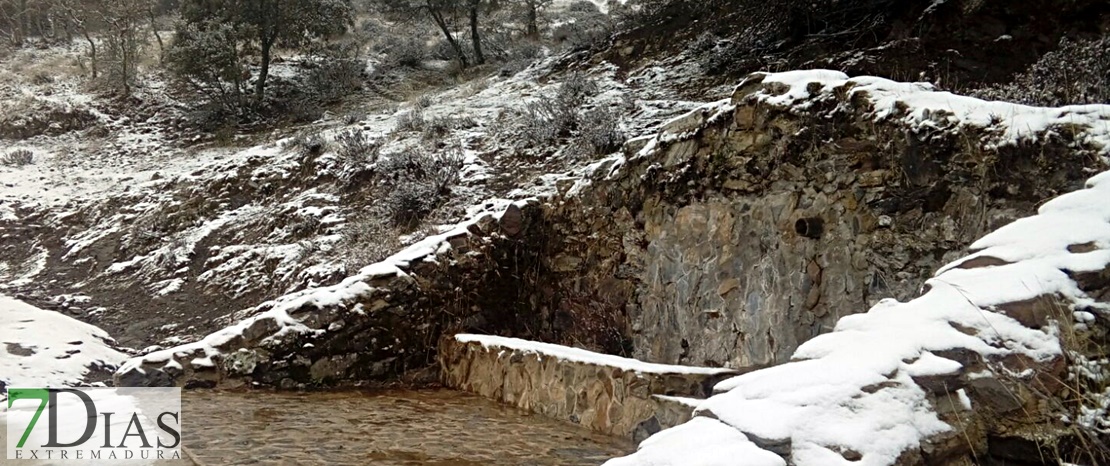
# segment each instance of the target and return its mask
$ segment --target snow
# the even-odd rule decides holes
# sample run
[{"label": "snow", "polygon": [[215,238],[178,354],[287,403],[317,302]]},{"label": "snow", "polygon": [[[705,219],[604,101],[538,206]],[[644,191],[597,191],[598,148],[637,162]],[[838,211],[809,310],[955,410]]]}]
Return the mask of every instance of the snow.
[{"label": "snow", "polygon": [[988,148],[1040,140],[1050,134],[1069,132],[1071,127],[1081,129],[1079,141],[1102,149],[1103,155],[1110,155],[1110,105],[1083,105],[1054,108],[1029,106],[1004,102],[989,101],[938,91],[930,83],[905,83],[867,76],[850,78],[844,73],[826,70],[804,70],[764,74],[762,83],[786,86],[785,92],[779,93],[763,90],[754,95],[757,100],[780,107],[788,107],[795,111],[806,111],[814,101],[833,97],[837,88],[848,90],[846,102],[863,97],[873,105],[872,117],[876,120],[897,120],[916,131],[982,128],[991,133]]},{"label": "snow", "polygon": [[541,357],[552,357],[559,360],[619,368],[624,371],[631,371],[641,373],[668,374],[722,374],[735,372],[730,369],[658,364],[589,351],[583,349],[514,338],[487,335],[465,334],[459,334],[454,337],[459,343],[478,343],[488,351],[513,350],[537,355]]},{"label": "snow", "polygon": [[663,466],[674,465],[697,466],[733,466],[740,463],[753,466],[786,466],[786,462],[779,456],[758,447],[743,434],[719,421],[703,417],[698,417],[683,425],[681,430],[674,428],[662,431],[644,441],[640,446],[641,451],[650,451],[654,454],[646,458],[630,457],[613,459],[606,462],[604,466]]},{"label": "snow", "polygon": [[105,331],[56,312],[41,309],[0,294],[0,382],[8,386],[31,387],[58,387],[79,385],[92,367],[102,367],[110,370],[126,359],[126,355],[112,348],[112,341]]},{"label": "snow", "polygon": [[961,388],[956,391],[957,396],[960,403],[963,408],[967,410],[972,410],[972,403],[970,398],[967,394],[966,390]]}]

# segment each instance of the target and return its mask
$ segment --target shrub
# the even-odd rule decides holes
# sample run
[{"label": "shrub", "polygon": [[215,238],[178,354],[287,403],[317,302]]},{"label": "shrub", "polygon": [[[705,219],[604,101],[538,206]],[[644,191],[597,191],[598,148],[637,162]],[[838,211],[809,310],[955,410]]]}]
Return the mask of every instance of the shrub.
[{"label": "shrub", "polygon": [[598,93],[599,87],[596,81],[580,73],[575,72],[568,76],[567,80],[561,84],[557,98],[561,101],[577,106],[582,105],[589,98]]},{"label": "shrub", "polygon": [[344,115],[344,123],[348,125],[353,125],[360,122],[366,118],[367,114],[365,111],[359,110],[349,112]]},{"label": "shrub", "polygon": [[575,72],[562,83],[554,96],[540,95],[538,99],[525,105],[522,117],[522,131],[523,141],[531,147],[536,147],[552,143],[560,138],[570,136],[579,126],[579,117],[580,109],[599,89],[595,81]]},{"label": "shrub", "polygon": [[571,122],[568,118],[573,116],[557,106],[554,100],[541,95],[538,100],[526,104],[521,118],[522,140],[528,147],[535,147],[553,143],[562,135],[564,127],[568,127]]},{"label": "shrub", "polygon": [[416,108],[422,110],[431,106],[434,102],[434,97],[430,94],[422,94],[416,98],[412,105]]},{"label": "shrub", "polygon": [[327,140],[318,132],[305,132],[298,135],[283,143],[282,149],[295,152],[299,157],[313,156],[317,156],[323,153],[327,150],[328,146]]},{"label": "shrub", "polygon": [[424,115],[423,110],[419,108],[414,108],[414,109],[401,113],[397,116],[396,131],[407,131],[418,132],[423,131],[426,125],[426,121]]},{"label": "shrub", "polygon": [[580,50],[589,49],[604,42],[610,35],[612,31],[612,22],[610,16],[601,12],[594,2],[582,0],[567,5],[566,9],[560,13],[560,22],[551,30],[552,37],[555,42],[570,50]]},{"label": "shrub", "polygon": [[365,79],[363,62],[358,58],[356,49],[352,47],[336,46],[319,48],[315,53],[315,66],[308,71],[305,76],[306,91],[312,99],[318,102],[333,102],[338,100],[354,91],[361,89]]},{"label": "shrub", "polygon": [[450,186],[457,181],[464,161],[462,151],[455,147],[438,153],[422,149],[415,149],[397,154],[379,163],[379,171],[387,180],[388,189],[384,199],[384,206],[395,227],[412,228],[434,210],[449,191]]},{"label": "shrub", "polygon": [[521,61],[529,63],[544,56],[544,48],[540,43],[531,41],[518,41],[510,44],[505,50],[505,60],[510,62]]},{"label": "shrub", "polygon": [[436,195],[430,184],[416,180],[405,180],[393,186],[386,196],[385,205],[394,226],[401,228],[411,228],[433,211],[436,206]]},{"label": "shrub", "polygon": [[[430,57],[437,60],[450,61],[458,61],[459,58],[458,53],[452,45],[444,38],[437,39],[430,52]],[[459,39],[458,45],[467,57],[474,56],[471,41]]]},{"label": "shrub", "polygon": [[202,94],[209,102],[223,106],[226,113],[236,113],[246,105],[248,89],[247,80],[250,74],[249,69],[240,55],[236,45],[242,38],[243,32],[229,25],[214,20],[206,23],[188,24],[180,23],[175,36],[174,45],[168,50],[167,61],[168,68],[175,78]]},{"label": "shrub", "polygon": [[453,130],[473,127],[478,124],[470,117],[462,117],[440,116],[426,120],[423,130],[422,139],[429,141],[437,141],[441,140],[448,135]]},{"label": "shrub", "polygon": [[382,220],[380,216],[371,212],[358,214],[353,219],[349,216],[346,226],[343,230],[341,239],[337,244],[337,251],[344,262],[348,273],[352,273],[356,270],[367,265],[376,263],[397,252],[402,246],[398,238],[399,232]]},{"label": "shrub", "polygon": [[588,112],[582,116],[581,128],[578,139],[579,145],[587,154],[592,156],[609,154],[620,149],[628,138],[619,126],[619,115],[608,106],[603,106]]},{"label": "shrub", "polygon": [[425,61],[429,60],[431,55],[427,47],[419,38],[411,36],[395,36],[387,36],[382,42],[379,48],[379,52],[385,56],[384,66],[388,67],[417,68],[421,67]]},{"label": "shrub", "polygon": [[20,167],[32,164],[34,157],[32,151],[21,149],[17,149],[6,154],[0,158],[0,164],[16,167]]},{"label": "shrub", "polygon": [[1105,36],[1097,40],[1073,41],[1066,38],[1062,39],[1057,50],[1047,53],[1025,72],[1017,76],[1011,83],[995,88],[986,88],[973,91],[973,95],[986,99],[1010,101],[1029,105],[1058,106],[1076,104],[1110,104],[1110,37]]},{"label": "shrub", "polygon": [[[310,98],[300,98],[290,102],[294,103],[283,110],[289,121],[295,124],[305,124],[315,122],[323,118],[325,113],[324,107],[314,99]],[[270,110],[269,114],[276,117],[276,113],[279,109],[275,108]]]},{"label": "shrub", "polygon": [[370,139],[364,131],[354,129],[338,133],[335,138],[337,156],[348,166],[364,166],[376,162],[381,147],[377,142]]}]

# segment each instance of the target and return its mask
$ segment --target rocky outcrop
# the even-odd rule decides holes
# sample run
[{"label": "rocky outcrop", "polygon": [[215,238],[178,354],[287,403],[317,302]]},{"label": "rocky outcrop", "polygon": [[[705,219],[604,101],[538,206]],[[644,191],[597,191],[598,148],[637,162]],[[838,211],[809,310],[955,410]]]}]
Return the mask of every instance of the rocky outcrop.
[{"label": "rocky outcrop", "polygon": [[563,198],[544,205],[549,228],[544,275],[538,282],[540,311],[571,316],[608,315],[632,357],[646,361],[707,366],[757,367],[785,362],[800,344],[833,328],[839,317],[866,309],[883,298],[910,299],[917,296],[922,278],[959,255],[972,239],[1034,211],[1042,200],[1081,186],[1090,170],[1107,166],[1099,151],[1106,142],[1092,137],[1091,125],[1106,125],[1109,118],[1098,108],[1042,109],[985,102],[935,91],[928,84],[902,84],[874,78],[849,79],[840,73],[817,72],[788,85],[789,74],[752,78],[730,98],[665,124],[657,137],[630,142],[624,154],[598,163],[593,178],[565,191]]},{"label": "rocky outcrop", "polygon": [[658,431],[689,421],[693,401],[685,398],[703,398],[709,395],[714,384],[736,372],[727,369],[678,366],[654,364],[567,347],[509,338],[462,334],[443,337],[439,350],[441,376],[445,386],[474,393],[554,418],[576,423],[595,431],[642,440]]}]

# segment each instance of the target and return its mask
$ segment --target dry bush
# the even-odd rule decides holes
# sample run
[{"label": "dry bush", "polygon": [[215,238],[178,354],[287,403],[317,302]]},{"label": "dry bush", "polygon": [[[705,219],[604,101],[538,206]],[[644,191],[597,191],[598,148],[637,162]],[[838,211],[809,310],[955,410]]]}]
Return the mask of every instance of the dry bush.
[{"label": "dry bush", "polygon": [[327,151],[328,147],[328,142],[321,133],[310,131],[304,132],[286,141],[282,145],[282,149],[288,151],[292,151],[302,157],[313,155],[319,155]]},{"label": "dry bush", "polygon": [[439,116],[426,120],[422,133],[422,138],[426,141],[439,141],[449,135],[452,130],[471,128],[478,124],[473,118],[467,117]]},{"label": "dry bush", "polygon": [[423,110],[419,108],[414,108],[411,110],[401,113],[397,116],[396,127],[396,131],[407,132],[419,132],[423,131],[426,125],[426,122]]},{"label": "dry bush", "polygon": [[380,66],[380,70],[384,73],[398,69],[410,69],[422,67],[424,63],[431,58],[431,52],[422,40],[418,37],[406,35],[388,34],[381,40],[380,45],[376,47],[377,51],[383,55],[384,59]]},{"label": "dry bush", "polygon": [[451,148],[436,153],[422,148],[415,148],[392,156],[378,163],[378,171],[385,180],[386,189],[383,200],[383,206],[395,227],[410,229],[417,225],[440,204],[450,192],[450,187],[457,182],[464,161],[462,151],[456,148]]},{"label": "dry bush", "polygon": [[1068,367],[1062,381],[1047,373],[1035,374],[992,363],[991,370],[1007,385],[1018,390],[1030,392],[1039,409],[1035,411],[1022,411],[1028,425],[1042,425],[1048,434],[1038,441],[1042,455],[1062,464],[1107,464],[1110,460],[1110,357],[1110,322],[1097,311],[1081,310],[1077,312],[1062,303],[1056,303],[1049,311]]},{"label": "dry bush", "polygon": [[1074,312],[1069,309],[1057,309],[1055,313],[1060,333],[1059,337],[1068,365],[1066,380],[1061,381],[1065,388],[1061,396],[1052,396],[1037,392],[1051,411],[1052,416],[1062,420],[1065,426],[1065,443],[1049,445],[1058,460],[1075,463],[1106,464],[1110,461],[1110,359],[1110,342],[1107,337],[1110,327],[1103,316],[1099,316],[1097,312]]},{"label": "dry bush", "polygon": [[619,114],[606,105],[592,110],[582,115],[581,129],[578,136],[578,145],[587,155],[594,156],[610,154],[620,149],[627,139],[626,134],[619,128]]},{"label": "dry bush", "polygon": [[345,165],[355,167],[370,165],[376,162],[380,152],[381,146],[378,142],[371,139],[366,132],[356,129],[353,129],[338,133],[335,138],[336,150],[336,154]]},{"label": "dry bush", "polygon": [[357,48],[350,46],[321,47],[313,53],[316,57],[313,67],[306,73],[304,78],[308,97],[317,102],[327,103],[337,101],[353,92],[361,89],[366,78],[364,74],[364,64],[358,55]]},{"label": "dry bush", "polygon": [[342,237],[336,246],[336,251],[343,260],[348,273],[352,273],[364,266],[376,263],[399,251],[402,247],[397,229],[387,224],[381,217],[373,212],[363,212],[349,219],[342,233]]},{"label": "dry bush", "polygon": [[429,107],[434,104],[434,98],[432,94],[426,93],[418,96],[413,102],[414,108],[421,109],[425,109]]},{"label": "dry bush", "polygon": [[0,157],[0,164],[15,167],[20,167],[32,164],[34,161],[33,153],[29,150],[21,149],[17,149],[1,156]]},{"label": "dry bush", "polygon": [[599,91],[597,82],[578,73],[574,73],[563,82],[554,96],[541,94],[537,100],[527,103],[523,111],[521,124],[522,140],[530,147],[537,147],[554,143],[558,138],[569,137],[579,128],[581,109],[586,102]]},{"label": "dry bush", "polygon": [[1047,53],[1027,71],[1015,77],[1014,81],[1001,87],[980,89],[972,92],[977,97],[993,100],[1002,100],[1031,105],[1056,106],[1079,104],[1110,104],[1110,37],[1105,36],[1097,40],[1073,41],[1066,38],[1062,39],[1057,50]]}]

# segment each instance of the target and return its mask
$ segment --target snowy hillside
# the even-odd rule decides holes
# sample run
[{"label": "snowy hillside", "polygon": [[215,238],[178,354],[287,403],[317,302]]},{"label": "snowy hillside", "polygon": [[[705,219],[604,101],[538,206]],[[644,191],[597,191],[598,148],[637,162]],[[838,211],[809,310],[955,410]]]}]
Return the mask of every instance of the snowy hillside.
[{"label": "snowy hillside", "polygon": [[[1103,1],[907,1],[555,0],[491,2],[297,1],[275,10],[225,2],[76,2],[31,1],[18,12],[0,1],[0,387],[106,385],[199,389],[222,410],[266,422],[207,444],[224,460],[278,446],[266,459],[339,461],[322,447],[341,441],[347,455],[404,463],[441,460],[425,451],[378,451],[362,421],[341,428],[326,442],[296,435],[304,427],[332,435],[311,409],[242,402],[268,389],[368,398],[398,387],[462,390],[620,440],[602,456],[572,447],[572,436],[519,445],[560,465],[566,456],[613,466],[883,466],[1110,463],[1110,91],[1110,12]],[[457,407],[428,401],[407,415]],[[496,441],[467,431],[468,445]],[[451,437],[437,426],[419,435]]]}]

